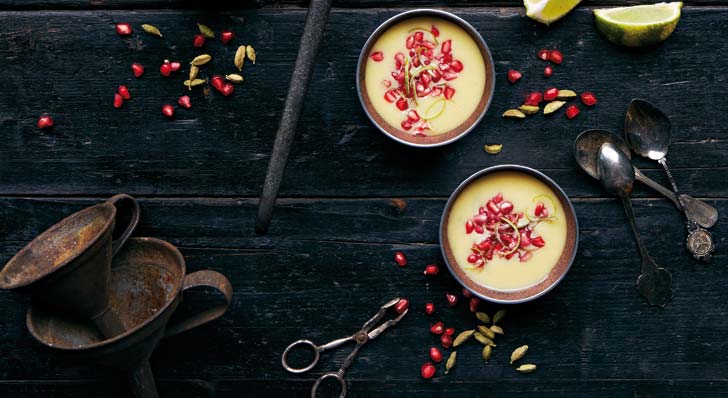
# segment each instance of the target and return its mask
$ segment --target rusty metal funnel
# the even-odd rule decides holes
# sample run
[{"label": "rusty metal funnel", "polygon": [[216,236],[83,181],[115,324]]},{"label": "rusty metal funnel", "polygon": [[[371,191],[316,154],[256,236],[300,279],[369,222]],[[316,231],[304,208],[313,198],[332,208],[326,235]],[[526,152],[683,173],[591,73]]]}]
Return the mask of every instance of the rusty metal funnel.
[{"label": "rusty metal funnel", "polygon": [[[48,310],[46,306],[34,305],[27,312],[26,323],[31,335],[42,344],[58,353],[78,359],[83,359],[129,372],[132,393],[138,397],[150,398],[158,396],[148,360],[158,343],[163,337],[180,333],[218,318],[225,313],[232,297],[232,286],[226,277],[214,271],[204,270],[187,275],[184,258],[175,247],[167,242],[152,238],[132,238],[113,260],[109,293],[110,310],[117,314],[126,332],[111,338],[104,338],[90,322],[63,316]],[[225,302],[168,326],[170,318],[182,299],[182,291],[199,286],[211,287],[219,291],[225,298]]]}]

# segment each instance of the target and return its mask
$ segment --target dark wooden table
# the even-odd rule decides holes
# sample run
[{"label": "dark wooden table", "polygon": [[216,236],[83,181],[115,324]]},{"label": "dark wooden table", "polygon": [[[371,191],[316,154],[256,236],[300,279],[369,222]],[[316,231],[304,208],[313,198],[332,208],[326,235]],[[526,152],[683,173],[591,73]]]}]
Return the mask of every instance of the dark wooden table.
[{"label": "dark wooden table", "polygon": [[[235,288],[234,302],[225,318],[163,342],[151,360],[162,397],[307,397],[315,377],[336,368],[349,349],[326,354],[314,372],[301,376],[289,375],[280,367],[280,355],[288,342],[304,337],[323,342],[353,332],[387,299],[400,295],[412,300],[410,315],[362,351],[348,374],[351,397],[576,396],[725,396],[728,392],[728,279],[725,216],[713,228],[718,250],[711,264],[694,262],[685,250],[683,220],[672,204],[644,186],[637,186],[635,205],[639,227],[655,260],[672,271],[676,295],[667,309],[649,308],[634,290],[640,260],[620,204],[577,168],[572,156],[572,140],[584,129],[598,127],[620,133],[626,107],[632,97],[645,97],[669,113],[674,128],[669,158],[680,188],[713,204],[722,215],[728,214],[728,67],[728,1],[688,1],[675,34],[660,47],[631,51],[609,44],[594,29],[590,1],[549,29],[527,19],[519,1],[437,3],[471,22],[488,42],[496,63],[496,92],[490,111],[472,134],[452,145],[434,150],[409,149],[384,137],[366,119],[355,94],[354,68],[361,47],[376,25],[407,7],[426,5],[426,1],[377,1],[339,0],[331,14],[270,232],[265,237],[253,234],[256,205],[306,13],[305,3],[259,1],[239,10],[200,10],[204,3],[176,0],[73,2],[61,0],[0,1],[0,63],[3,74],[0,101],[0,265],[37,234],[69,213],[121,191],[140,198],[144,217],[136,235],[160,237],[180,247],[191,270],[210,268],[228,275]],[[453,310],[444,306],[444,292],[460,290],[446,271],[432,279],[421,274],[425,263],[442,263],[437,234],[443,204],[459,182],[477,170],[505,162],[535,167],[555,179],[572,198],[581,226],[578,256],[568,276],[555,290],[533,303],[508,307],[505,331],[489,364],[483,363],[476,345],[460,348],[457,367],[451,374],[423,382],[418,371],[435,339],[427,332],[432,319],[421,310],[427,300],[440,306],[439,318],[459,329],[472,326],[472,316],[463,303]],[[51,355],[30,338],[23,321],[29,298],[0,291],[0,395],[16,397],[128,397],[124,376]],[[180,77],[165,80],[155,70],[164,58],[185,61],[193,56],[191,41],[198,21],[219,29],[233,28],[238,42],[255,44],[260,62],[245,69],[246,82],[229,98],[192,92],[192,110],[178,110],[175,120],[164,119],[159,108],[184,93]],[[527,91],[551,86],[594,91],[601,102],[575,119],[537,116],[524,121],[502,120],[500,113],[519,102]],[[126,40],[113,33],[114,22],[155,23],[165,34],[164,40],[140,33]],[[566,59],[548,82],[540,77],[543,65],[533,54],[542,47],[562,49]],[[540,368],[531,375],[519,375],[506,363],[511,350],[522,343],[532,346],[527,357]],[[235,46],[212,42],[206,50],[216,58],[206,71],[230,73]],[[128,84],[134,98],[119,111],[111,107],[116,85]],[[58,124],[52,131],[39,131],[34,123],[41,112],[51,112]],[[668,184],[656,163],[637,161],[650,177]],[[212,291],[189,294],[189,305],[219,300]],[[521,69],[528,77],[513,87],[505,81],[508,68]],[[148,73],[139,81],[130,76],[129,63],[144,62]],[[409,267],[400,270],[391,259],[398,249],[409,255]],[[493,157],[482,152],[484,143],[503,143],[504,151]],[[610,6],[635,2],[612,0]],[[482,305],[490,313],[499,307]]]}]

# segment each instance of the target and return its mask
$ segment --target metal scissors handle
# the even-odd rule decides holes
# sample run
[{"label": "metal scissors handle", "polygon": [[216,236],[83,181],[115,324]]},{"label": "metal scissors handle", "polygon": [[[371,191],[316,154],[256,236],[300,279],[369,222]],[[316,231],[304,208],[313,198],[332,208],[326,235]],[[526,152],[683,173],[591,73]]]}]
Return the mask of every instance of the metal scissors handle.
[{"label": "metal scissors handle", "polygon": [[[347,391],[347,384],[344,378],[345,372],[351,365],[364,344],[380,335],[383,331],[399,322],[406,314],[409,310],[406,310],[396,318],[387,321],[375,328],[374,327],[383,317],[388,309],[396,305],[400,298],[396,298],[383,305],[375,315],[362,326],[361,330],[350,336],[334,340],[323,345],[317,345],[311,341],[306,339],[298,340],[292,343],[287,347],[282,356],[282,366],[289,372],[298,374],[306,372],[315,367],[320,358],[320,353],[340,346],[351,341],[355,341],[356,345],[354,349],[347,357],[342,364],[338,371],[325,373],[317,379],[312,388],[311,393],[311,398],[315,398],[317,393],[318,388],[323,381],[328,378],[334,378],[339,382],[341,389],[340,398],[345,398]],[[300,368],[295,368],[289,365],[287,358],[290,352],[297,347],[305,347],[314,350],[314,358],[307,366]]]}]

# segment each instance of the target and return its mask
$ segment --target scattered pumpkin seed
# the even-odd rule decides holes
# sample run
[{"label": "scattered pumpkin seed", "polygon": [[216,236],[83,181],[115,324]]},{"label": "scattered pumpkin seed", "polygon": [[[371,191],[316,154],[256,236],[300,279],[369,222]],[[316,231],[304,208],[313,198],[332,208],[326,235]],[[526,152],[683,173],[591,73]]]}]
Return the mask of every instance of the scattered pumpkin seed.
[{"label": "scattered pumpkin seed", "polygon": [[516,371],[523,373],[530,373],[536,370],[536,368],[537,368],[535,364],[524,364],[515,369],[518,370]]},{"label": "scattered pumpkin seed", "polygon": [[244,65],[246,50],[246,46],[242,45],[244,46],[239,46],[236,52],[234,59],[234,64],[241,72]]},{"label": "scattered pumpkin seed", "polygon": [[483,335],[489,338],[489,339],[493,339],[496,337],[495,336],[494,332],[490,330],[487,326],[481,325],[478,326],[478,331]]},{"label": "scattered pumpkin seed", "polygon": [[244,80],[243,76],[242,76],[238,74],[230,74],[225,76],[226,79],[234,83],[242,83]]},{"label": "scattered pumpkin seed", "polygon": [[538,106],[529,105],[524,104],[524,105],[519,106],[518,110],[527,115],[537,114],[540,109]]},{"label": "scattered pumpkin seed", "polygon": [[485,324],[489,324],[491,321],[490,317],[485,313],[483,312],[476,312],[476,318],[481,322]]},{"label": "scattered pumpkin seed", "polygon": [[506,310],[501,310],[497,311],[493,318],[493,324],[497,324],[498,323],[504,318],[506,314]]},{"label": "scattered pumpkin seed", "polygon": [[566,102],[564,101],[552,101],[545,105],[543,113],[546,115],[550,114],[554,112],[563,106]]},{"label": "scattered pumpkin seed", "polygon": [[488,362],[492,354],[492,347],[489,345],[487,345],[483,348],[482,353],[482,357],[484,361]]},{"label": "scattered pumpkin seed", "polygon": [[191,65],[189,75],[189,80],[194,80],[197,76],[199,72],[199,67],[195,65]]},{"label": "scattered pumpkin seed", "polygon": [[209,62],[212,58],[209,54],[202,54],[197,56],[191,61],[191,65],[197,66],[201,66]]},{"label": "scattered pumpkin seed", "polygon": [[161,37],[163,37],[162,33],[160,31],[156,26],[149,24],[142,24],[141,26],[143,30],[147,33]]},{"label": "scattered pumpkin seed", "polygon": [[516,361],[522,359],[525,355],[528,349],[528,345],[524,345],[520,347],[519,347],[513,351],[511,355],[510,362],[510,364],[512,364]]},{"label": "scattered pumpkin seed", "polygon": [[558,90],[557,99],[562,100],[570,99],[578,97],[577,96],[577,95],[574,91],[570,90]]},{"label": "scattered pumpkin seed", "polygon": [[473,335],[475,331],[473,330],[468,330],[461,332],[455,339],[453,343],[453,347],[456,347],[466,342]]},{"label": "scattered pumpkin seed", "polygon": [[510,109],[506,111],[505,111],[502,116],[504,117],[515,118],[520,118],[522,119],[526,117],[524,113],[519,110],[515,109]]},{"label": "scattered pumpkin seed", "polygon": [[183,84],[189,88],[191,90],[192,87],[195,87],[204,84],[205,81],[201,79],[192,79],[188,80],[185,80]]},{"label": "scattered pumpkin seed", "polygon": [[496,334],[504,335],[503,329],[499,326],[495,325],[492,325],[490,328],[491,331]]},{"label": "scattered pumpkin seed", "polygon": [[501,144],[492,144],[490,145],[485,145],[484,148],[485,151],[490,154],[498,154],[502,149],[503,145]]},{"label": "scattered pumpkin seed", "polygon": [[199,30],[202,35],[207,38],[215,38],[215,34],[213,30],[207,26],[203,24],[197,23],[198,27]]},{"label": "scattered pumpkin seed", "polygon": [[254,64],[256,63],[256,54],[254,49],[252,45],[248,45],[246,48],[246,54],[248,59]]},{"label": "scattered pumpkin seed", "polygon": [[447,373],[455,366],[457,353],[456,351],[453,351],[450,355],[446,362],[446,369],[445,374],[449,374]]}]

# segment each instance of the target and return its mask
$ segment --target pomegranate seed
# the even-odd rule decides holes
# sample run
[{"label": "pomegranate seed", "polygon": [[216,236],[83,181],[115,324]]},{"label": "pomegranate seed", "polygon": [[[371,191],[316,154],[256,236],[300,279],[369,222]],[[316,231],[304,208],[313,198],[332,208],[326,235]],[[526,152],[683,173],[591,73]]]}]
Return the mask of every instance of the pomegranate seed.
[{"label": "pomegranate seed", "polygon": [[405,120],[401,122],[401,127],[406,131],[410,130],[412,127],[411,123],[409,121]]},{"label": "pomegranate seed", "polygon": [[487,214],[479,214],[474,217],[473,218],[473,222],[478,225],[483,225],[488,221],[488,217]]},{"label": "pomegranate seed", "polygon": [[395,66],[397,70],[401,69],[405,61],[405,58],[403,53],[399,52],[395,54]]},{"label": "pomegranate seed", "polygon": [[452,307],[456,306],[458,301],[458,297],[456,295],[448,293],[447,292],[445,296],[448,304],[448,306]]},{"label": "pomegranate seed", "polygon": [[540,102],[544,101],[543,100],[543,94],[540,92],[532,92],[527,96],[525,102],[523,102],[527,105],[539,106]]},{"label": "pomegranate seed", "polygon": [[431,347],[429,351],[429,355],[432,360],[437,363],[441,362],[443,357],[441,352],[438,348],[434,347]]},{"label": "pomegranate seed", "polygon": [[226,83],[224,85],[220,91],[224,96],[228,96],[233,93],[234,89],[234,87],[232,84]]},{"label": "pomegranate seed", "polygon": [[549,54],[549,60],[554,63],[557,64],[561,64],[563,61],[563,54],[558,50],[551,50]]},{"label": "pomegranate seed", "polygon": [[465,288],[462,288],[462,290],[461,294],[464,298],[468,298],[468,299],[472,297],[472,295],[470,291]]},{"label": "pomegranate seed", "polygon": [[431,315],[435,312],[435,307],[433,303],[426,303],[425,306],[425,310],[426,314]]},{"label": "pomegranate seed", "polygon": [[432,25],[431,28],[431,32],[434,37],[439,37],[440,32],[439,32],[438,28],[434,25]]},{"label": "pomegranate seed", "polygon": [[540,49],[537,54],[538,58],[544,61],[548,61],[549,57],[550,51],[545,49]]},{"label": "pomegranate seed", "polygon": [[465,225],[466,229],[466,234],[470,234],[473,230],[474,227],[473,222],[472,220],[468,220]]},{"label": "pomegranate seed", "polygon": [[545,242],[542,237],[537,237],[532,239],[531,244],[537,247],[543,247],[545,244]]},{"label": "pomegranate seed", "polygon": [[451,87],[446,85],[444,89],[444,97],[449,100],[450,99],[454,96],[455,92],[455,89]]},{"label": "pomegranate seed", "polygon": [[403,111],[407,109],[408,108],[408,104],[406,99],[404,98],[400,98],[400,99],[396,101],[396,105],[399,110]]},{"label": "pomegranate seed", "polygon": [[580,111],[578,107],[576,105],[572,105],[567,108],[565,112],[566,116],[568,119],[572,119],[579,115]]},{"label": "pomegranate seed", "polygon": [[166,117],[171,118],[174,116],[174,110],[173,106],[169,104],[165,104],[162,108],[162,112]]},{"label": "pomegranate seed", "polygon": [[189,109],[191,108],[191,101],[189,96],[186,95],[184,96],[179,97],[178,102],[178,104],[184,108]]},{"label": "pomegranate seed", "polygon": [[116,23],[115,28],[116,32],[121,36],[127,36],[131,35],[133,31],[132,26],[128,23]]},{"label": "pomegranate seed", "polygon": [[422,84],[426,87],[431,83],[431,76],[427,73],[422,73],[419,79]]},{"label": "pomegranate seed", "polygon": [[449,336],[453,336],[455,332],[455,329],[453,328],[446,328],[444,332],[444,334]]},{"label": "pomegranate seed", "polygon": [[581,99],[584,104],[588,106],[592,106],[596,104],[597,100],[595,96],[592,92],[583,92],[581,95]]},{"label": "pomegranate seed", "polygon": [[420,120],[420,117],[416,110],[410,110],[407,115],[408,119],[411,123],[414,123]]},{"label": "pomegranate seed", "polygon": [[120,85],[117,90],[117,91],[121,96],[124,100],[130,100],[131,98],[130,93],[125,85]]},{"label": "pomegranate seed", "polygon": [[450,65],[447,63],[440,63],[438,66],[439,70],[444,72],[450,68]]},{"label": "pomegranate seed", "polygon": [[384,57],[382,51],[376,51],[370,55],[370,58],[376,62],[380,62],[382,61]]},{"label": "pomegranate seed", "polygon": [[172,72],[172,68],[169,62],[164,62],[160,67],[160,74],[161,74],[166,77],[168,77],[170,76]]},{"label": "pomegranate seed", "polygon": [[521,255],[519,253],[519,261],[522,262],[526,262],[530,260],[532,256],[532,253],[530,252],[526,252],[525,254]]},{"label": "pomegranate seed", "polygon": [[[415,45],[415,39],[413,35],[411,35],[407,37],[405,45],[406,44],[406,49],[412,49]],[[410,54],[411,56],[414,54]]]},{"label": "pomegranate seed", "polygon": [[198,34],[194,36],[193,41],[193,47],[196,48],[200,48],[204,46],[205,42],[205,38],[202,34]]},{"label": "pomegranate seed", "polygon": [[418,31],[414,33],[414,38],[416,42],[422,42],[424,38],[424,33],[420,31]]},{"label": "pomegranate seed", "polygon": [[484,228],[483,227],[479,225],[475,225],[474,227],[474,231],[479,234],[485,233],[484,232]]},{"label": "pomegranate seed", "polygon": [[406,299],[400,299],[397,303],[394,308],[396,313],[401,314],[405,312],[409,307],[409,301]]},{"label": "pomegranate seed", "polygon": [[436,370],[435,366],[430,362],[426,362],[428,363],[423,364],[421,368],[421,374],[422,378],[427,379],[429,379],[433,377],[436,371]]},{"label": "pomegranate seed", "polygon": [[382,84],[387,88],[391,87],[392,82],[388,80],[384,80],[383,79]]},{"label": "pomegranate seed", "polygon": [[176,72],[177,71],[181,68],[181,64],[178,62],[170,62],[170,67],[172,72]]},{"label": "pomegranate seed", "polygon": [[478,261],[479,257],[477,254],[470,254],[467,259],[468,262],[472,264]]},{"label": "pomegranate seed", "polygon": [[440,336],[441,344],[443,347],[443,348],[447,349],[451,347],[453,342],[451,335],[444,334]]},{"label": "pomegranate seed", "polygon": [[221,91],[225,83],[223,76],[219,75],[213,75],[210,80],[210,84],[219,91]]},{"label": "pomegranate seed", "polygon": [[447,71],[442,74],[443,79],[447,80],[445,81],[450,81],[455,79],[459,76],[458,73],[450,71]]},{"label": "pomegranate seed", "polygon": [[432,264],[427,266],[426,267],[424,271],[424,275],[437,275],[439,272],[439,267],[436,265]]},{"label": "pomegranate seed", "polygon": [[508,79],[511,84],[515,84],[522,76],[520,72],[516,70],[510,69],[507,74]]},{"label": "pomegranate seed", "polygon": [[512,211],[514,207],[512,203],[508,201],[505,201],[500,204],[500,211],[504,214],[508,214]]},{"label": "pomegranate seed", "polygon": [[387,102],[392,103],[397,99],[397,95],[395,91],[396,90],[387,90],[389,91],[385,92],[384,98]]},{"label": "pomegranate seed", "polygon": [[232,41],[234,37],[234,33],[231,31],[222,31],[220,35],[220,40],[223,44],[227,44],[231,41]]},{"label": "pomegranate seed", "polygon": [[434,87],[432,90],[431,95],[434,97],[441,95],[443,93],[443,89],[439,87]]},{"label": "pomegranate seed", "polygon": [[54,126],[54,121],[50,115],[43,115],[41,116],[40,116],[37,122],[37,124],[38,128],[42,129],[46,129],[50,128]]},{"label": "pomegranate seed", "polygon": [[460,72],[462,71],[464,67],[461,61],[457,60],[455,60],[450,63],[450,69],[454,71],[455,72]]},{"label": "pomegranate seed", "polygon": [[407,259],[404,253],[400,251],[396,251],[394,255],[394,259],[397,264],[401,267],[405,267],[407,264]]},{"label": "pomegranate seed", "polygon": [[558,89],[556,88],[548,88],[544,93],[544,97],[543,95],[544,100],[549,101],[551,101],[557,98],[558,94]]},{"label": "pomegranate seed", "polygon": [[138,63],[132,63],[131,66],[132,71],[134,76],[137,78],[141,77],[142,76],[144,72],[144,66]]},{"label": "pomegranate seed", "polygon": [[445,54],[449,54],[451,51],[451,49],[452,45],[451,40],[447,40],[441,44],[441,52]]},{"label": "pomegranate seed", "polygon": [[544,77],[550,77],[553,73],[553,68],[551,65],[547,65],[549,66],[546,66],[543,73],[544,75]]},{"label": "pomegranate seed", "polygon": [[115,92],[114,97],[113,104],[114,108],[121,108],[123,104],[123,98],[120,94],[116,93]]},{"label": "pomegranate seed", "polygon": [[543,202],[538,202],[536,206],[535,205],[534,214],[538,217],[542,217],[542,214],[544,210],[544,206]]},{"label": "pomegranate seed", "polygon": [[477,312],[480,303],[480,299],[476,297],[471,297],[469,303],[469,308],[470,312]]},{"label": "pomegranate seed", "polygon": [[431,326],[430,331],[432,334],[439,335],[443,333],[445,328],[443,322],[438,322]]}]

